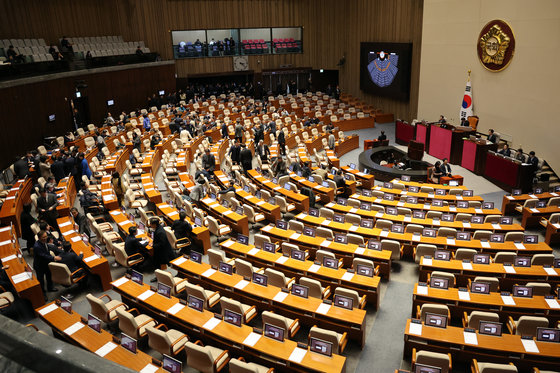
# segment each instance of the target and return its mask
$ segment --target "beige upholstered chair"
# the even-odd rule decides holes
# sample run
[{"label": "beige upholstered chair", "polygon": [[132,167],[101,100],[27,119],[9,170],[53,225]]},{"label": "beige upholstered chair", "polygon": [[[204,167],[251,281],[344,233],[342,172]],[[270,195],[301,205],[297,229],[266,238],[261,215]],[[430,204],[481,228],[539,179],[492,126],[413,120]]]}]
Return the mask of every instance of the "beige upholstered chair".
[{"label": "beige upholstered chair", "polygon": [[328,342],[332,343],[332,352],[335,354],[342,354],[346,346],[348,340],[346,331],[342,334],[338,333],[334,331],[324,329],[314,326],[310,330],[309,335],[309,339],[314,338],[320,339]]},{"label": "beige upholstered chair", "polygon": [[269,311],[263,311],[261,317],[262,315],[263,328],[265,324],[270,324],[284,329],[287,338],[293,338],[297,332],[300,328],[299,319],[291,319],[277,314]]},{"label": "beige upholstered chair", "polygon": [[268,278],[268,285],[272,285],[277,287],[290,289],[295,282],[295,278],[289,278],[284,275],[284,273],[270,268],[265,268],[265,274]]},{"label": "beige upholstered chair", "polygon": [[51,272],[52,280],[55,283],[68,287],[79,282],[87,276],[87,273],[81,268],[72,273],[66,264],[57,262],[49,262],[48,266]]},{"label": "beige upholstered chair", "polygon": [[440,278],[448,280],[449,286],[450,287],[454,287],[455,285],[455,276],[454,274],[441,271],[433,271],[428,277],[428,281],[432,278]]},{"label": "beige upholstered chair", "polygon": [[[518,371],[516,367],[511,363],[507,364],[487,363],[481,363],[474,359],[471,365],[471,372],[474,373],[517,373]],[[542,373],[546,373],[544,372],[540,371]]]},{"label": "beige upholstered chair", "polygon": [[437,250],[437,246],[430,244],[418,244],[414,249],[414,259],[416,263],[420,263],[420,260],[422,256],[424,256],[429,255],[433,257],[436,250]]},{"label": "beige upholstered chair", "polygon": [[445,354],[427,351],[418,351],[413,347],[412,361],[412,365],[414,368],[417,364],[421,364],[429,366],[437,367],[441,369],[441,373],[447,373],[451,372],[452,367],[451,354]]},{"label": "beige upholstered chair", "polygon": [[175,356],[181,352],[185,347],[185,345],[188,341],[187,335],[175,329],[168,329],[164,324],[160,324],[155,327],[150,325],[145,328],[148,336],[148,343],[151,348],[162,354],[166,354],[171,356]]},{"label": "beige upholstered chair", "polygon": [[458,260],[462,261],[463,260],[467,260],[472,261],[474,257],[477,253],[477,251],[473,249],[461,248],[460,248],[456,250],[455,255],[455,259]]},{"label": "beige upholstered chair", "polygon": [[212,248],[208,249],[208,253],[209,263],[211,266],[216,268],[218,267],[220,262],[223,262],[234,265],[234,259],[231,259],[227,258],[225,252],[220,249],[216,249]]},{"label": "beige upholstered chair", "polygon": [[545,328],[549,326],[549,322],[547,318],[543,317],[531,316],[523,315],[516,321],[510,316],[508,317],[508,321],[507,325],[510,333],[523,336],[529,336],[536,337],[537,333],[537,328],[541,327]]},{"label": "beige upholstered chair", "polygon": [[239,359],[231,359],[229,362],[229,372],[232,373],[271,373],[275,370],[273,368],[269,368],[253,363],[249,363],[245,362],[241,356]]},{"label": "beige upholstered chair", "polygon": [[494,257],[493,262],[496,263],[514,263],[516,255],[515,253],[511,252],[497,252]]},{"label": "beige upholstered chair", "polygon": [[7,308],[13,303],[15,299],[13,294],[11,292],[7,291],[2,287],[0,285],[0,310]]},{"label": "beige upholstered chair", "polygon": [[186,290],[187,280],[182,278],[177,277],[173,277],[171,273],[167,271],[156,269],[155,273],[157,281],[162,283],[170,287],[172,295],[176,295]]},{"label": "beige upholstered chair", "polygon": [[126,268],[130,268],[135,266],[139,264],[144,261],[144,258],[139,252],[129,256],[126,252],[123,246],[117,246],[113,246],[115,258],[116,262],[122,266]]},{"label": "beige upholstered chair", "polygon": [[200,286],[194,284],[188,283],[186,284],[187,294],[202,299],[205,303],[205,308],[210,309],[216,305],[220,300],[220,295],[218,291],[207,290]]},{"label": "beige upholstered chair", "polygon": [[400,259],[402,255],[402,248],[399,242],[394,240],[384,239],[381,242],[382,251],[383,250],[388,250],[392,252],[391,259],[394,260]]},{"label": "beige upholstered chair", "polygon": [[322,299],[328,299],[331,293],[331,286],[323,287],[320,282],[314,279],[309,278],[305,277],[300,277],[299,284],[308,287],[309,291],[308,295],[312,297]]},{"label": "beige upholstered chair", "polygon": [[364,309],[366,304],[366,297],[365,295],[360,297],[360,296],[357,291],[350,289],[344,288],[339,286],[335,289],[334,296],[339,295],[347,297],[353,300],[353,308],[355,308]]},{"label": "beige upholstered chair", "polygon": [[463,327],[467,327],[472,328],[478,330],[480,321],[495,322],[497,323],[500,322],[499,315],[493,312],[476,311],[472,311],[468,317],[466,312],[464,312],[462,323],[463,321]]},{"label": "beige upholstered chair", "polygon": [[543,282],[528,282],[525,286],[531,287],[533,292],[533,295],[539,296],[543,296],[550,295],[551,291],[551,284]]},{"label": "beige upholstered chair", "polygon": [[[498,279],[493,277],[480,276],[476,276],[474,280],[472,282],[476,282],[485,283],[489,285],[489,288],[490,292],[498,292],[499,290],[499,286],[500,284]],[[469,289],[470,287],[471,282],[469,281]]]},{"label": "beige upholstered chair", "polygon": [[432,313],[445,316],[450,317],[450,313],[449,309],[446,305],[426,303],[421,306],[419,304],[417,307],[417,312],[416,317],[420,319],[421,319],[421,321],[425,322],[426,313]]},{"label": "beige upholstered chair", "polygon": [[[118,300],[112,300],[110,296],[105,294],[98,298],[90,293],[85,296],[91,306],[91,313],[106,323],[110,323],[116,320],[118,315],[117,316],[116,310],[119,309],[125,310],[128,308],[125,304]],[[108,302],[104,303],[103,298],[107,298]]]},{"label": "beige upholstered chair", "polygon": [[226,309],[237,313],[242,315],[242,322],[246,324],[250,322],[258,314],[255,306],[253,305],[251,306],[243,304],[236,300],[226,297],[222,297],[220,300],[221,309],[223,314]]},{"label": "beige upholstered chair", "polygon": [[[119,329],[126,334],[136,339],[140,339],[146,335],[146,326],[156,326],[156,321],[148,315],[140,314],[138,310],[134,308],[133,309],[125,310],[121,308],[117,308],[116,311],[119,321]],[[137,316],[133,316],[133,312],[137,314]]]},{"label": "beige upholstered chair", "polygon": [[223,350],[210,346],[203,346],[201,341],[196,341],[195,343],[187,342],[185,346],[187,357],[187,365],[192,368],[203,373],[213,373],[221,371],[226,366],[230,359],[228,350]]},{"label": "beige upholstered chair", "polygon": [[265,269],[259,268],[255,269],[251,263],[245,260],[239,258],[235,258],[234,260],[235,264],[235,271],[238,275],[243,276],[243,277],[252,279],[253,273],[255,272],[259,273],[263,273]]}]

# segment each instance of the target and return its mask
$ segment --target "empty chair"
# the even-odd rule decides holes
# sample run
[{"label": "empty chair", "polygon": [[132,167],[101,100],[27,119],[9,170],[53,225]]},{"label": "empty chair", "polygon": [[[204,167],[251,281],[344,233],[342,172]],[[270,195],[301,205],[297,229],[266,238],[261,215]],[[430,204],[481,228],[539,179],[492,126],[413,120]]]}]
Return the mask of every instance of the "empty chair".
[{"label": "empty chair", "polygon": [[[117,307],[116,312],[118,316],[119,324],[119,329],[126,334],[136,339],[140,339],[146,335],[146,328],[149,326],[156,326],[156,321],[148,315],[140,314],[138,310],[134,308],[129,310],[125,310]],[[133,312],[137,314],[137,316],[133,316]]]},{"label": "empty chair", "polygon": [[349,233],[347,235],[347,240],[349,244],[362,245],[366,244],[365,243],[363,236],[355,234]]},{"label": "empty chair", "polygon": [[334,211],[330,209],[322,207],[319,210],[319,216],[324,218],[332,220],[334,217]]},{"label": "empty chair", "polygon": [[421,306],[417,305],[417,312],[416,317],[420,319],[423,322],[425,322],[425,318],[427,313],[431,313],[446,316],[450,319],[450,312],[448,306],[440,304],[425,303]]},{"label": "empty chair", "polygon": [[288,223],[288,229],[293,230],[301,234],[302,233],[304,228],[304,224],[301,222],[294,220],[290,220]]},{"label": "empty chair", "polygon": [[246,278],[252,279],[253,275],[254,272],[261,273],[265,270],[261,269],[255,269],[251,263],[245,260],[238,258],[234,258],[235,264],[235,271],[237,274]]},{"label": "empty chair", "polygon": [[13,294],[9,291],[6,291],[1,285],[0,288],[0,310],[10,307],[13,303],[15,299]]},{"label": "empty chair", "polygon": [[455,259],[460,261],[467,260],[472,261],[474,257],[475,254],[477,254],[477,251],[473,249],[461,248],[460,248],[455,251]]},{"label": "empty chair", "polygon": [[377,219],[375,224],[375,228],[390,230],[393,223],[391,221],[383,219]]},{"label": "empty chair", "polygon": [[357,267],[358,265],[370,267],[374,269],[374,274],[377,275],[378,267],[376,269],[376,267],[373,261],[371,260],[360,258],[353,258],[352,265],[352,267],[356,273],[357,269]]},{"label": "empty chair", "polygon": [[253,363],[249,363],[245,362],[241,356],[239,359],[231,359],[229,362],[229,372],[232,373],[270,373],[274,371],[274,368],[269,368]]},{"label": "empty chair", "polygon": [[231,229],[228,225],[222,224],[216,219],[214,217],[208,216],[206,218],[208,228],[212,234],[213,234],[219,238],[223,237],[223,236],[228,234],[231,233]]},{"label": "empty chair", "polygon": [[464,213],[457,213],[455,217],[455,221],[466,222],[470,222],[472,217],[472,214]]},{"label": "empty chair", "polygon": [[449,286],[452,287],[455,285],[455,275],[451,273],[440,271],[434,271],[428,276],[431,278],[435,278],[444,279],[448,280]]},{"label": "empty chair", "polygon": [[554,254],[534,254],[531,261],[531,265],[551,265],[552,267],[555,258]]},{"label": "empty chair", "polygon": [[507,232],[505,235],[505,241],[522,242],[524,237],[524,233],[522,232]]},{"label": "empty chair", "polygon": [[316,326],[312,326],[310,330],[309,335],[309,339],[315,338],[332,343],[332,354],[342,354],[346,346],[348,340],[346,331],[342,334],[338,333],[334,331],[323,329]]},{"label": "empty chair", "polygon": [[397,211],[398,215],[407,216],[412,216],[412,210],[408,208],[402,207],[397,207]]},{"label": "empty chair", "polygon": [[425,193],[432,194],[434,193],[434,188],[429,186],[421,186],[420,191],[421,193]]},{"label": "empty chair", "polygon": [[547,204],[548,207],[555,206],[560,206],[560,197],[553,197],[551,198],[550,198]]},{"label": "empty chair", "polygon": [[449,191],[449,195],[462,195],[463,191],[462,189],[455,188],[451,188]]},{"label": "empty chair", "polygon": [[464,312],[463,319],[463,327],[467,327],[472,328],[478,330],[479,328],[480,321],[495,322],[497,323],[501,321],[498,314],[493,312],[486,312],[482,311],[474,310],[467,316],[467,312]]},{"label": "empty chair", "polygon": [[299,319],[291,319],[277,314],[269,311],[263,311],[262,316],[263,328],[264,324],[268,324],[284,329],[287,338],[293,338],[297,332],[300,328]]},{"label": "empty chair", "polygon": [[447,373],[451,372],[452,366],[451,355],[450,353],[446,354],[433,352],[429,351],[417,351],[416,348],[413,348],[412,360],[412,364],[413,368],[418,364],[440,368],[440,373]]},{"label": "empty chair", "polygon": [[268,284],[274,286],[282,288],[286,288],[290,289],[295,282],[295,278],[288,278],[283,274],[285,273],[269,268],[265,269],[265,274],[268,278]]},{"label": "empty chair", "polygon": [[52,262],[48,263],[48,267],[51,272],[52,282],[68,287],[73,285],[84,279],[86,277],[87,273],[81,268],[73,272],[71,272],[65,263]]},{"label": "empty chair", "polygon": [[155,327],[150,325],[145,328],[148,336],[148,343],[151,348],[162,354],[173,356],[175,356],[181,352],[185,347],[185,345],[188,341],[188,337],[180,331],[173,329],[168,329],[164,324],[160,324]]},{"label": "empty chair", "polygon": [[514,263],[516,255],[516,253],[510,252],[497,252],[494,257],[493,262],[496,263]]},{"label": "empty chair", "polygon": [[437,246],[430,244],[418,244],[414,249],[414,259],[416,263],[420,263],[420,260],[422,256],[424,256],[429,255],[433,257],[436,250],[437,250]]},{"label": "empty chair", "polygon": [[309,278],[305,277],[301,277],[299,280],[299,284],[308,287],[309,290],[308,295],[312,297],[322,299],[326,299],[330,297],[331,291],[331,286],[323,287],[320,282],[314,279]]},{"label": "empty chair", "polygon": [[402,255],[402,248],[399,242],[394,240],[384,239],[382,241],[381,239],[381,244],[382,250],[388,250],[392,252],[391,259],[393,260],[400,259]]},{"label": "empty chair", "polygon": [[316,232],[316,236],[319,237],[324,238],[329,240],[333,240],[334,239],[334,235],[331,229],[322,227],[317,227]]},{"label": "empty chair", "polygon": [[440,237],[448,237],[453,236],[451,237],[456,237],[457,230],[454,228],[444,227],[440,227],[437,232],[437,236]]},{"label": "empty chair", "polygon": [[[118,316],[116,312],[117,308],[118,309],[126,310],[128,308],[125,304],[118,300],[112,300],[110,296],[106,294],[101,295],[101,297],[95,297],[90,293],[85,296],[91,306],[91,313],[106,323],[110,323],[116,320]],[[109,300],[107,302],[103,302],[103,298],[107,298]]]},{"label": "empty chair", "polygon": [[498,224],[500,219],[503,216],[501,215],[487,215],[484,219],[484,223],[487,223]]},{"label": "empty chair", "polygon": [[533,295],[542,296],[550,295],[551,291],[551,286],[549,283],[537,282],[529,282],[525,285],[532,288]]},{"label": "empty chair", "polygon": [[545,328],[549,326],[549,320],[545,317],[531,316],[523,315],[516,321],[510,316],[508,316],[508,321],[507,326],[511,334],[536,337],[537,333],[537,328],[541,327]]},{"label": "empty chair", "polygon": [[360,226],[361,222],[361,217],[358,215],[351,213],[347,213],[345,216],[345,221],[352,224],[353,225]]},{"label": "empty chair", "polygon": [[493,232],[485,230],[476,230],[473,235],[473,239],[478,240],[485,240],[489,241],[491,236],[493,233]]},{"label": "empty chair", "polygon": [[209,250],[208,248],[208,255],[209,263],[212,267],[217,268],[218,268],[220,262],[224,262],[230,264],[234,264],[234,259],[231,259],[227,258],[225,252],[219,249],[210,248]]},{"label": "empty chair", "polygon": [[162,283],[170,287],[172,295],[176,295],[180,293],[186,289],[187,280],[182,278],[177,277],[173,277],[171,273],[167,271],[156,269],[155,272],[157,281]]},{"label": "empty chair", "polygon": [[[320,249],[316,251],[316,261],[319,261],[322,265],[324,261],[325,256],[326,257],[337,260],[335,254],[329,251],[322,249]],[[339,259],[338,262],[339,262],[338,267],[342,266],[343,259]]]},{"label": "empty chair", "polygon": [[424,228],[422,225],[414,224],[407,224],[405,228],[405,233],[416,233],[421,234]]},{"label": "empty chair", "polygon": [[226,366],[230,359],[228,350],[224,350],[210,346],[203,346],[202,341],[196,341],[195,343],[189,342],[185,343],[185,349],[187,357],[187,365],[192,368],[204,373],[212,373],[221,371]]},{"label": "empty chair", "polygon": [[282,196],[276,196],[275,199],[276,203],[279,207],[281,212],[285,214],[286,213],[290,212],[296,209],[295,205],[291,203],[287,203],[286,199]]},{"label": "empty chair", "polygon": [[536,208],[537,203],[539,200],[535,198],[531,198],[524,201],[523,205],[518,205],[514,208],[519,212],[521,213],[523,212],[523,208],[528,208],[528,209],[532,208]]},{"label": "empty chair", "polygon": [[218,291],[205,290],[203,287],[189,283],[186,284],[187,294],[196,297],[203,300],[206,309],[210,309],[216,305],[220,300],[220,295]]},{"label": "empty chair", "polygon": [[255,212],[252,206],[245,204],[243,206],[244,215],[246,215],[248,219],[248,222],[254,224],[258,223],[266,219],[264,215],[264,214]]},{"label": "empty chair", "polygon": [[475,358],[471,365],[471,372],[474,373],[517,373],[518,371],[516,367],[511,363],[507,364],[487,363],[478,362]]},{"label": "empty chair", "polygon": [[255,306],[253,305],[251,306],[243,304],[236,300],[225,297],[220,298],[221,311],[222,309],[222,315],[224,315],[225,310],[233,311],[241,315],[243,323],[247,323],[251,321],[258,314]]},{"label": "empty chair", "polygon": [[124,245],[114,245],[110,240],[108,244],[111,248],[115,256],[115,261],[122,266],[126,268],[130,268],[134,267],[144,261],[144,257],[139,253],[137,253],[130,255],[127,254],[124,248]]},{"label": "empty chair", "polygon": [[353,304],[353,308],[357,308],[364,309],[366,304],[366,297],[365,295],[360,297],[360,296],[357,291],[350,289],[344,288],[339,286],[335,289],[334,296],[338,295],[346,297],[352,299]]},{"label": "empty chair", "polygon": [[265,242],[270,243],[271,243],[271,241],[270,237],[260,234],[255,234],[254,237],[254,246],[261,248],[263,247]]},{"label": "empty chair", "polygon": [[496,278],[492,277],[480,276],[476,276],[473,281],[474,282],[481,283],[485,283],[489,285],[489,288],[490,292],[497,292],[499,289],[499,280]]},{"label": "empty chair", "polygon": [[428,219],[432,219],[436,218],[441,220],[442,216],[442,212],[438,211],[431,211],[431,210],[426,213],[426,218]]},{"label": "empty chair", "polygon": [[[294,250],[299,250],[299,247],[296,245],[290,243],[284,242],[281,243],[282,253],[287,256],[291,256],[291,254],[293,251]],[[307,258],[307,255],[306,256]]]}]

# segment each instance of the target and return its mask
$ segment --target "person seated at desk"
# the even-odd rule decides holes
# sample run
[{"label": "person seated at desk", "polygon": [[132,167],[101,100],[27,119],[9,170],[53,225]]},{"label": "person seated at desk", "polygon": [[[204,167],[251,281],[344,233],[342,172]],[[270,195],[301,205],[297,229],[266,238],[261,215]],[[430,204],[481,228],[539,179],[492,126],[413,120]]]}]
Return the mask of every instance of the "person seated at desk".
[{"label": "person seated at desk", "polygon": [[301,169],[302,175],[303,178],[308,179],[311,174],[310,162],[304,162],[302,165]]},{"label": "person seated at desk", "polygon": [[382,141],[387,139],[387,136],[385,135],[385,131],[381,131],[381,135],[379,135],[377,139],[378,141]]},{"label": "person seated at desk", "polygon": [[225,194],[229,192],[235,192],[234,181],[235,180],[230,180],[229,186],[226,188],[219,191],[218,194]]},{"label": "person seated at desk", "polygon": [[451,168],[446,157],[445,159],[444,157],[443,162],[440,166],[440,171],[443,177],[444,176],[451,176]]},{"label": "person seated at desk", "polygon": [[445,118],[444,115],[440,115],[440,120],[439,118],[438,123],[442,125],[447,123]]},{"label": "person seated at desk", "polygon": [[285,158],[282,156],[276,158],[271,167],[274,175],[279,178],[280,177],[286,175],[288,175],[286,162]]},{"label": "person seated at desk", "polygon": [[[35,242],[33,249],[33,257],[34,255],[33,266],[35,271],[46,301],[48,300],[46,293],[46,291],[53,292],[58,291],[53,285],[52,278],[48,263],[55,261],[60,261],[61,257],[56,254],[60,251],[48,242],[48,236],[46,231],[42,230],[37,235],[39,240]],[[56,256],[53,256],[49,253],[52,251]],[[47,287],[45,290],[45,277]]]},{"label": "person seated at desk", "polygon": [[467,127],[471,126],[470,125],[470,124],[467,118],[465,117],[461,119],[461,121],[460,126]]},{"label": "person seated at desk", "polygon": [[496,143],[497,138],[495,134],[493,129],[489,129],[487,141],[488,140],[489,142]]},{"label": "person seated at desk", "polygon": [[150,142],[150,146],[152,150],[155,150],[156,145],[158,145],[161,141],[162,140],[160,136],[156,132],[151,138]]},{"label": "person seated at desk", "polygon": [[344,188],[346,187],[346,183],[344,178],[342,175],[342,170],[338,170],[336,175],[333,178],[333,179],[336,184],[337,188]]},{"label": "person seated at desk", "polygon": [[526,159],[525,155],[523,154],[523,150],[522,148],[518,148],[516,154],[515,159],[521,161],[523,163],[525,163]]},{"label": "person seated at desk", "polygon": [[498,154],[505,155],[503,156],[511,157],[511,150],[508,145],[509,144],[504,144],[503,148],[499,151],[498,150]]},{"label": "person seated at desk", "polygon": [[439,184],[440,180],[440,178],[442,175],[441,168],[440,170],[441,162],[439,161],[437,161],[433,167],[431,169],[431,173],[430,180],[434,183]]},{"label": "person seated at desk", "polygon": [[129,229],[128,234],[125,239],[125,245],[124,249],[128,256],[131,256],[135,254],[141,254],[142,256],[142,251],[144,251],[147,245],[147,241],[144,245],[142,242],[143,241],[136,237],[137,231],[138,231],[136,226],[131,226]]},{"label": "person seated at desk", "polygon": [[82,193],[79,199],[81,207],[86,211],[90,208],[95,207],[100,207],[100,205],[99,196],[89,190],[87,185],[84,183],[82,186],[81,193]]},{"label": "person seated at desk", "polygon": [[[70,242],[64,241],[62,245],[63,250],[58,253],[60,259],[58,262],[66,265],[71,273],[78,271],[79,269],[83,269],[83,257],[84,255],[82,251],[78,256],[72,249],[72,246]],[[87,282],[87,276],[79,282],[80,287],[86,286]]]}]

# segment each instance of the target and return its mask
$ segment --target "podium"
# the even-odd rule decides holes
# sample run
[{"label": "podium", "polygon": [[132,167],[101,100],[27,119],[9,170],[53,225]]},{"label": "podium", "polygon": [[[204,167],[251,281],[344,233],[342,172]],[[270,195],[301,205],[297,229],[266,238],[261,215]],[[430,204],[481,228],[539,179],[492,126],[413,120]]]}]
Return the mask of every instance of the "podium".
[{"label": "podium", "polygon": [[395,123],[395,140],[397,144],[404,145],[408,145],[409,142],[414,139],[415,131],[415,127],[407,122],[402,121],[398,119]]},{"label": "podium", "polygon": [[444,127],[437,124],[432,124],[430,130],[430,139],[429,154],[437,158],[442,159],[447,158],[451,164],[460,164],[461,162],[463,146],[463,137],[467,136],[468,137],[473,130],[469,127],[455,127],[449,124]]},{"label": "podium", "polygon": [[413,140],[411,140],[408,145],[408,158],[412,160],[418,160],[418,161],[422,160],[424,152],[424,144]]},{"label": "podium", "polygon": [[478,140],[465,139],[463,142],[463,146],[461,166],[473,172],[478,175],[482,175],[484,172],[486,161],[486,154],[489,150],[493,151],[497,151],[497,144],[492,143],[485,140]]}]

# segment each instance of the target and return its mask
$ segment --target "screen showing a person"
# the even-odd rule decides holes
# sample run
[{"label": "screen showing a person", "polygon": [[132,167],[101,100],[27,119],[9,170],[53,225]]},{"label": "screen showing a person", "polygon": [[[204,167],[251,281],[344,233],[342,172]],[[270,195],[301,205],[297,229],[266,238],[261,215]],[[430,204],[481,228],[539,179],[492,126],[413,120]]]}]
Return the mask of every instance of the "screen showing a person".
[{"label": "screen showing a person", "polygon": [[131,337],[124,333],[121,333],[121,346],[127,350],[133,353],[137,353],[137,340]]},{"label": "screen showing a person", "polygon": [[440,260],[449,261],[451,257],[451,252],[446,250],[436,250],[434,253],[434,258],[438,260]]},{"label": "screen showing a person", "polygon": [[538,236],[536,235],[524,235],[524,239],[523,242],[527,244],[534,244],[538,243]]},{"label": "screen showing a person", "polygon": [[286,230],[287,228],[287,222],[282,220],[277,220],[276,223],[276,227],[280,229]]},{"label": "screen showing a person", "polygon": [[431,277],[430,280],[430,286],[436,288],[448,289],[449,284],[449,280],[445,278],[433,277]]},{"label": "screen showing a person", "polygon": [[335,234],[334,237],[334,241],[338,243],[345,244],[347,244],[347,240],[348,240],[347,236],[342,234]]},{"label": "screen showing a person", "polygon": [[478,282],[472,282],[471,287],[471,292],[475,293],[484,294],[489,294],[490,292],[490,286],[488,283]]},{"label": "screen showing a person", "polygon": [[249,237],[245,235],[241,234],[238,234],[237,239],[238,242],[244,245],[248,245],[249,243]]},{"label": "screen showing a person", "polygon": [[275,253],[276,251],[276,247],[274,243],[266,242],[264,242],[263,245],[262,249],[265,251],[272,253]]},{"label": "screen showing a person", "polygon": [[220,261],[218,267],[219,271],[225,273],[229,275],[232,275],[233,271],[233,267],[231,264]]},{"label": "screen showing a person", "polygon": [[164,354],[163,356],[162,367],[165,371],[172,373],[181,373],[182,371],[182,362],[169,356]]},{"label": "screen showing a person", "polygon": [[560,343],[560,329],[538,327],[537,330],[537,341],[545,342],[549,342]]},{"label": "screen showing a person", "polygon": [[520,256],[516,256],[514,260],[514,266],[519,267],[530,267],[531,265],[531,257]]},{"label": "screen showing a person", "polygon": [[267,323],[265,323],[264,328],[264,336],[274,339],[278,341],[283,342],[284,338],[284,329]]},{"label": "screen showing a person", "polygon": [[87,323],[89,327],[99,333],[101,333],[101,320],[95,316],[90,313],[88,315]]},{"label": "screen showing a person", "polygon": [[426,313],[425,320],[425,325],[430,326],[445,328],[447,327],[447,316],[442,315],[440,314],[430,313]]},{"label": "screen showing a person", "polygon": [[481,321],[479,323],[479,333],[482,334],[497,336],[501,336],[502,334],[502,323],[497,322]]},{"label": "screen showing a person", "polygon": [[301,261],[304,261],[305,259],[305,252],[300,250],[294,249],[291,252],[291,258]]},{"label": "screen showing a person", "polygon": [[304,298],[308,298],[308,294],[309,288],[305,286],[297,284],[295,284],[292,286],[291,293],[295,295]]},{"label": "screen showing a person", "polygon": [[67,313],[72,314],[72,302],[70,301],[66,298],[65,297],[61,297],[60,308],[61,308],[67,312]]},{"label": "screen showing a person", "polygon": [[157,293],[168,298],[172,297],[171,296],[171,287],[159,282],[157,284]]},{"label": "screen showing a person", "polygon": [[326,268],[338,269],[338,260],[334,258],[326,257],[327,256],[323,257],[323,266],[328,267]]},{"label": "screen showing a person", "polygon": [[202,254],[193,250],[193,251],[190,252],[190,260],[192,260],[192,261],[200,264],[202,260]]},{"label": "screen showing a person", "polygon": [[353,308],[353,299],[348,297],[337,294],[335,294],[334,297],[334,305],[343,308],[350,310],[354,309]]},{"label": "screen showing a person", "polygon": [[237,326],[241,326],[242,320],[242,315],[236,312],[234,312],[230,310],[225,309],[224,312],[224,321]]},{"label": "screen showing a person", "polygon": [[415,364],[415,369],[414,373],[440,373],[442,372],[441,368],[426,365],[422,364]]},{"label": "screen showing a person", "polygon": [[310,339],[310,351],[328,356],[332,356],[332,343],[312,337]]},{"label": "screen showing a person", "polygon": [[267,281],[268,277],[266,275],[260,274],[255,272],[254,274],[253,272],[253,283],[263,286],[267,286]]},{"label": "screen showing a person", "polygon": [[521,297],[530,298],[533,296],[533,291],[532,287],[527,286],[523,286],[515,285],[512,288],[512,295],[517,297]]},{"label": "screen showing a person", "polygon": [[357,264],[359,265],[356,266],[356,272],[357,274],[369,277],[373,277],[374,275],[374,268],[370,266]]},{"label": "screen showing a person", "polygon": [[371,219],[362,219],[360,223],[360,226],[364,228],[373,228],[373,220]]},{"label": "screen showing a person", "polygon": [[192,308],[202,313],[204,305],[204,301],[201,299],[197,297],[190,295],[188,295],[187,298],[187,303],[188,307]]},{"label": "screen showing a person", "polygon": [[309,236],[314,238],[316,233],[314,228],[308,227],[304,227],[303,231],[303,235]]}]

